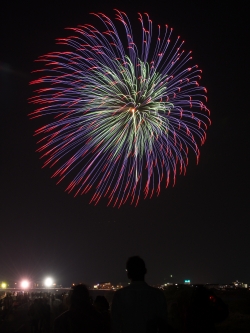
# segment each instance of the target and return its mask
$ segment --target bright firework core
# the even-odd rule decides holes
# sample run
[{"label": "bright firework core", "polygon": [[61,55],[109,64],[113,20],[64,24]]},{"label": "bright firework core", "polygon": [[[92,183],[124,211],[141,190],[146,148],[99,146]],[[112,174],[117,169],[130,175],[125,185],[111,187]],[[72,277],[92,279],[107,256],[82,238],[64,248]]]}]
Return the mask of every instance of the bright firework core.
[{"label": "bright firework core", "polygon": [[[153,24],[146,13],[144,17],[139,13],[139,20],[141,25],[142,41],[138,46],[134,43],[132,27],[125,13],[116,10],[116,24],[104,14],[94,14],[93,18],[99,18],[104,26],[100,31],[94,27],[94,22],[71,29],[70,37],[57,40],[63,47],[63,52],[52,52],[38,59],[46,65],[38,71],[40,77],[30,84],[44,84],[41,88],[36,90],[31,102],[40,106],[29,116],[33,118],[47,116],[44,126],[38,129],[35,134],[39,136],[38,149],[45,161],[44,165],[56,169],[52,177],[58,177],[58,182],[68,178],[69,184],[65,191],[79,195],[89,192],[92,196],[91,202],[97,204],[102,197],[106,197],[109,204],[120,206],[128,201],[136,205],[142,195],[146,198],[159,194],[161,189],[168,186],[171,181],[174,186],[177,173],[185,174],[190,150],[194,151],[198,163],[200,152],[198,147],[205,142],[207,126],[210,124],[209,111],[205,105],[206,99],[206,89],[200,86],[201,72],[197,65],[192,64],[191,52],[186,52],[182,49],[184,41],[173,37],[173,29],[157,26],[158,38],[152,40]],[[118,33],[120,26],[126,31],[126,40],[121,40]]]}]

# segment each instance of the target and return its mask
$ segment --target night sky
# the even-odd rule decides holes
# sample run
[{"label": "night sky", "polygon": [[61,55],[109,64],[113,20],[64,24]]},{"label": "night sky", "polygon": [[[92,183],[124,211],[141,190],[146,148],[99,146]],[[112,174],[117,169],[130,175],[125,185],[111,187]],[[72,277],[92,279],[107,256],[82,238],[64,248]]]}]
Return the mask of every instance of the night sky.
[{"label": "night sky", "polygon": [[[154,0],[150,2],[129,1],[84,1],[57,1],[7,1],[1,11],[0,77],[1,143],[0,281],[5,280],[12,283],[25,277],[34,280],[39,280],[50,274],[58,283],[68,286],[72,283],[83,282],[92,284],[104,281],[126,282],[125,263],[128,256],[139,255],[145,260],[148,270],[147,279],[148,283],[179,282],[188,279],[195,283],[229,283],[237,279],[246,283],[250,283],[249,173],[249,136],[247,132],[249,125],[249,82],[247,74],[249,63],[247,52],[249,42],[247,9],[243,1],[230,2],[224,7],[220,2],[217,6],[214,1],[164,1]],[[27,115],[35,109],[27,101],[32,95],[32,88],[28,84],[33,77],[30,72],[39,66],[33,61],[45,53],[58,50],[54,39],[68,35],[64,28],[92,22],[94,18],[88,13],[102,11],[114,20],[113,7],[126,12],[132,22],[137,23],[137,12],[148,12],[155,25],[165,23],[174,28],[175,36],[180,35],[186,42],[185,49],[193,50],[193,59],[203,71],[202,84],[208,88],[208,106],[211,111],[212,126],[208,130],[206,143],[201,149],[200,164],[196,165],[195,157],[191,156],[186,176],[177,176],[176,185],[162,191],[159,197],[140,201],[138,208],[126,204],[119,209],[106,206],[107,202],[102,200],[97,206],[89,205],[90,196],[86,195],[75,198],[65,192],[66,182],[56,186],[50,169],[42,169],[33,132],[39,127],[39,122],[29,120]]]}]

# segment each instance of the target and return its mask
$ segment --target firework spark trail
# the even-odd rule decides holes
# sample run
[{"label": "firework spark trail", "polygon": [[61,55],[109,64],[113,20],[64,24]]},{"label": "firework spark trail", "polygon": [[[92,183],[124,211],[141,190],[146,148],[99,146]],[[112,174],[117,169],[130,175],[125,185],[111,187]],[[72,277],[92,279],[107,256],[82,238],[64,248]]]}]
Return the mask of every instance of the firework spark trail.
[{"label": "firework spark trail", "polygon": [[106,196],[109,204],[120,206],[128,201],[136,205],[143,192],[144,198],[159,195],[162,185],[167,187],[171,178],[174,184],[177,172],[185,174],[188,161],[189,148],[197,155],[197,163],[200,155],[198,146],[204,144],[207,127],[210,123],[208,109],[202,101],[206,101],[206,89],[200,86],[201,72],[196,65],[191,64],[191,52],[184,52],[180,37],[171,42],[173,30],[165,26],[164,33],[159,25],[156,42],[152,41],[153,25],[147,14],[138,16],[142,29],[142,41],[140,54],[134,41],[131,25],[125,13],[116,10],[116,18],[126,31],[127,43],[121,41],[116,26],[108,17],[101,13],[93,15],[102,21],[104,29],[101,31],[88,24],[68,29],[74,34],[66,38],[58,39],[58,43],[66,46],[68,50],[64,52],[53,52],[38,58],[46,67],[37,71],[42,76],[30,83],[44,86],[36,90],[35,96],[30,99],[31,103],[40,105],[29,118],[48,116],[47,124],[36,131],[35,135],[43,136],[38,142],[39,146],[38,150],[45,159],[44,166],[57,167],[52,177],[59,177],[58,183],[67,176],[72,179],[66,190],[76,195],[93,192],[91,202],[98,203],[101,197]]}]

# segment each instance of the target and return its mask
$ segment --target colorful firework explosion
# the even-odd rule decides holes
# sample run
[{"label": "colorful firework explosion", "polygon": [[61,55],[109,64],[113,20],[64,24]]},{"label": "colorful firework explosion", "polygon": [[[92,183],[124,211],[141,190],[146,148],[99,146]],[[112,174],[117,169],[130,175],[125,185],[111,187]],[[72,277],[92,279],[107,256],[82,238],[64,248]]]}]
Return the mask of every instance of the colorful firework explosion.
[{"label": "colorful firework explosion", "polygon": [[67,176],[72,179],[66,190],[75,194],[93,193],[91,201],[97,204],[101,197],[108,197],[108,204],[120,206],[127,201],[137,205],[140,196],[149,197],[159,194],[162,187],[167,187],[171,179],[174,186],[177,172],[185,174],[188,161],[189,149],[194,150],[198,162],[200,153],[198,146],[204,144],[209,117],[209,111],[203,103],[206,99],[206,89],[199,85],[201,71],[197,65],[191,65],[191,52],[185,52],[179,37],[172,42],[172,30],[165,26],[163,33],[159,25],[156,30],[158,35],[152,42],[153,30],[152,22],[147,14],[138,16],[142,29],[141,46],[137,47],[134,41],[131,25],[125,13],[116,10],[116,18],[123,27],[125,43],[119,35],[115,25],[105,14],[92,14],[100,19],[104,27],[101,31],[88,24],[69,29],[74,34],[66,38],[58,39],[58,43],[64,45],[66,51],[50,53],[37,59],[45,64],[44,68],[35,72],[44,73],[42,77],[31,82],[42,86],[29,101],[40,106],[29,116],[33,118],[48,116],[46,125],[36,130],[35,134],[40,136],[38,151],[45,160],[44,166],[56,167],[53,177],[59,176],[59,183]]}]

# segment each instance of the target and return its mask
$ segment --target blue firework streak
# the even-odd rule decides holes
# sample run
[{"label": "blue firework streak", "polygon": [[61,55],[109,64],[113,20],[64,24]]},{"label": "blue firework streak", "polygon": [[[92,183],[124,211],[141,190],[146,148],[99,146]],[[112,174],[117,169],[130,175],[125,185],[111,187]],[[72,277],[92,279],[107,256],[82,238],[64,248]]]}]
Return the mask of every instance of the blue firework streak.
[{"label": "blue firework streak", "polygon": [[29,116],[32,118],[48,116],[47,124],[34,132],[41,137],[38,150],[45,161],[44,165],[57,168],[52,177],[59,177],[58,183],[67,176],[72,179],[66,190],[77,195],[89,192],[93,193],[91,201],[97,204],[101,197],[108,197],[108,204],[119,206],[129,201],[136,206],[140,198],[159,194],[162,187],[167,187],[170,181],[174,184],[177,172],[185,174],[188,161],[189,149],[194,150],[198,162],[200,153],[198,146],[204,144],[210,112],[204,104],[206,100],[206,89],[199,85],[201,71],[198,66],[191,64],[191,52],[185,52],[182,48],[184,43],[179,37],[172,40],[172,29],[157,27],[158,37],[152,42],[152,22],[147,14],[138,16],[142,29],[142,44],[137,47],[134,41],[131,25],[125,13],[116,10],[117,26],[123,26],[127,38],[126,43],[120,39],[116,26],[107,16],[101,13],[93,15],[100,19],[104,27],[101,31],[88,24],[70,29],[73,34],[66,38],[58,39],[58,43],[66,46],[67,51],[50,53],[37,59],[45,64],[44,69],[37,70],[44,75],[30,84],[42,84],[41,88],[35,91],[35,96],[31,98],[31,102],[40,106]]}]

